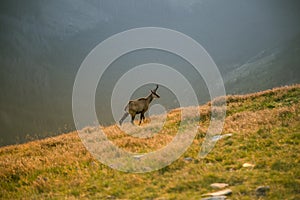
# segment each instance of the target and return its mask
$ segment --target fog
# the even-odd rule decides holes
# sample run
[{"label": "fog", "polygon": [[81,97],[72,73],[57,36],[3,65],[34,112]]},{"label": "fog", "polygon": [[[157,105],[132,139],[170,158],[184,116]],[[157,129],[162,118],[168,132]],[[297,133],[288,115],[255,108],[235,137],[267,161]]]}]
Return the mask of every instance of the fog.
[{"label": "fog", "polygon": [[[19,1],[15,0],[2,0],[0,8],[0,88],[1,92],[0,101],[0,145],[13,144],[75,130],[72,113],[72,90],[77,71],[84,59],[94,47],[107,38],[122,31],[139,27],[163,27],[179,31],[191,37],[203,46],[217,65],[224,79],[227,93],[247,93],[287,84],[300,83],[299,68],[300,25],[300,2],[296,0],[283,1],[279,0],[229,0],[225,1],[213,0],[168,0],[164,1],[144,0],[118,0],[102,1],[90,0],[84,1],[74,0],[52,1],[42,0],[38,1],[34,0]],[[95,104],[99,120],[102,125],[107,125],[115,123],[112,117],[110,103],[110,97],[115,83],[125,72],[138,65],[154,62],[171,66],[185,76],[191,84],[197,95],[200,104],[207,102],[209,97],[205,83],[202,78],[187,61],[169,52],[151,49],[131,52],[122,56],[113,62],[106,71],[97,88]],[[175,95],[166,88],[162,87],[158,90],[162,97],[155,102],[161,104],[168,110],[179,106]],[[153,85],[143,85],[133,94],[132,98],[144,96],[148,94]]]}]

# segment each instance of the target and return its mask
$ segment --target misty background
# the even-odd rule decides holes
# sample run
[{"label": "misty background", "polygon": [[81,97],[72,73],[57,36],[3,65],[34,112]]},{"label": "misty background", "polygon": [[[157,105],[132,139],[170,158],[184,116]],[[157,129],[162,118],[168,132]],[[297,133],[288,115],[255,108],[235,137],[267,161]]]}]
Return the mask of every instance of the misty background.
[{"label": "misty background", "polygon": [[[162,27],[177,30],[191,37],[202,45],[206,49],[217,65],[224,79],[227,94],[242,94],[300,82],[300,2],[296,0],[229,0],[225,1],[213,0],[167,0],[163,1],[153,0],[114,0],[106,1],[88,0],[84,1],[78,0],[49,1],[45,0],[2,0],[0,8],[0,130],[0,146],[23,142],[33,139],[51,136],[74,130],[74,124],[72,114],[72,92],[74,80],[81,63],[90,51],[102,41],[116,33],[138,27]],[[206,87],[200,75],[196,73],[190,64],[172,53],[156,50],[147,49],[129,53],[114,61],[106,71],[99,83],[96,95],[96,107],[100,123],[107,125],[115,123],[112,119],[110,111],[110,95],[117,80],[127,71],[137,65],[152,62],[162,63],[173,67],[187,78],[197,93],[200,103],[204,103],[209,99]],[[160,103],[168,109],[179,107],[175,96],[166,88],[160,88],[158,92],[162,97],[155,103]],[[132,97],[147,96],[153,85],[146,85],[139,88]]]}]

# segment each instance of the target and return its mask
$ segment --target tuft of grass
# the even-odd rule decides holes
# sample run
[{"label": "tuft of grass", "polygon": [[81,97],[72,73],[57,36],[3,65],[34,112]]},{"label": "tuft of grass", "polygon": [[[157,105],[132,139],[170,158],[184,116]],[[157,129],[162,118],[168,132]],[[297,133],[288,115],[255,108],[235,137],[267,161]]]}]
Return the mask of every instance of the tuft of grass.
[{"label": "tuft of grass", "polygon": [[[149,122],[144,124],[140,127],[127,126],[123,131],[116,126],[102,127],[108,138],[119,147],[131,152],[150,152],[162,148],[171,141],[182,123],[184,129],[189,130],[189,125],[191,121],[199,120],[198,133],[188,150],[177,160],[170,165],[159,170],[143,174],[133,174],[116,171],[100,163],[87,151],[77,133],[73,132],[59,136],[31,142],[25,144],[8,146],[0,148],[0,199],[7,199],[201,199],[201,194],[216,191],[210,187],[210,183],[219,182],[228,183],[233,192],[230,199],[256,199],[255,190],[258,186],[268,185],[271,189],[263,199],[300,199],[300,105],[299,101],[300,91],[300,85],[294,85],[242,96],[226,96],[227,114],[222,134],[232,133],[231,137],[223,138],[217,142],[214,149],[203,160],[197,157],[200,147],[204,140],[211,116],[219,116],[215,113],[223,112],[222,107],[211,112],[211,102],[196,108],[175,109],[165,116],[157,116]],[[200,120],[189,114],[185,122],[180,122],[182,109],[200,109]],[[96,128],[88,127],[84,130],[89,134],[96,132]],[[251,168],[243,167],[243,163],[250,163],[255,166]],[[224,98],[215,101],[215,105],[224,100]],[[186,157],[192,157],[190,161],[185,160]],[[90,138],[92,142],[96,138]]]}]

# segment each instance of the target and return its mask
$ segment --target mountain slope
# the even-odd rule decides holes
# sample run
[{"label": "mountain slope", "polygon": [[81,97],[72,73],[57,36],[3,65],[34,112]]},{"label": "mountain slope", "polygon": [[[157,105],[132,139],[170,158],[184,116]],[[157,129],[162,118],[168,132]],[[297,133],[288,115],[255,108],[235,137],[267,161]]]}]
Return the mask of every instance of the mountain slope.
[{"label": "mountain slope", "polygon": [[255,56],[250,59],[245,63],[239,67],[234,69],[224,76],[226,88],[230,92],[242,94],[266,89],[274,87],[292,84],[299,83],[300,79],[300,34],[287,43],[281,44],[269,49],[260,52]]},{"label": "mountain slope", "polygon": [[[300,199],[300,162],[299,158],[300,152],[300,85],[295,85],[242,96],[227,96],[227,116],[222,134],[232,134],[232,136],[219,140],[213,150],[203,160],[197,157],[201,145],[204,139],[210,116],[210,103],[199,107],[201,114],[198,133],[193,143],[184,155],[169,166],[154,172],[142,174],[133,174],[115,171],[95,160],[82,144],[76,132],[20,145],[9,146],[0,148],[0,198],[7,199],[26,199],[30,198],[43,199],[47,198],[56,199],[66,198],[71,199],[185,199],[200,199],[202,194],[214,191],[209,185],[215,182],[223,182],[228,183],[233,192],[230,199],[255,199],[255,188],[261,185],[269,186],[270,190],[266,195],[265,199]],[[107,127],[103,130],[111,140],[123,148],[134,152],[149,151],[162,147],[172,139],[174,131],[178,128],[180,109],[169,112],[166,128],[160,131],[158,135],[149,139],[134,138],[119,131],[116,126]],[[244,162],[255,165],[249,168],[243,167]]]}]

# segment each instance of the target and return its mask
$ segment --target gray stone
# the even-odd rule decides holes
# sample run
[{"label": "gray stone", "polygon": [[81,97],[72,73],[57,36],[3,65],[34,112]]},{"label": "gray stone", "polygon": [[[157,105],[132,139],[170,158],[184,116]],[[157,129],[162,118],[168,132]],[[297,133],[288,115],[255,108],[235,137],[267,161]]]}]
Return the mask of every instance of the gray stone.
[{"label": "gray stone", "polygon": [[186,161],[192,161],[194,159],[190,157],[187,157],[183,159]]},{"label": "gray stone", "polygon": [[227,197],[225,196],[214,196],[216,197],[211,197],[203,198],[200,200],[226,200]]},{"label": "gray stone", "polygon": [[248,163],[244,163],[243,166],[245,168],[254,168],[256,166],[254,164]]},{"label": "gray stone", "polygon": [[266,194],[270,189],[270,187],[268,186],[260,186],[256,188],[255,193],[256,191],[256,196],[265,196]]},{"label": "gray stone", "polygon": [[137,160],[139,160],[145,155],[142,154],[140,155],[134,155],[133,158]]},{"label": "gray stone", "polygon": [[222,135],[217,135],[212,137],[211,140],[213,141],[217,141],[223,138],[230,137],[233,135],[231,134],[226,134]]},{"label": "gray stone", "polygon": [[212,188],[216,189],[220,189],[224,188],[228,186],[228,184],[224,183],[214,183],[210,185]]},{"label": "gray stone", "polygon": [[231,195],[232,194],[232,190],[230,189],[223,189],[225,190],[216,191],[218,192],[208,193],[201,196],[211,196],[215,197],[216,196],[220,196]]}]

